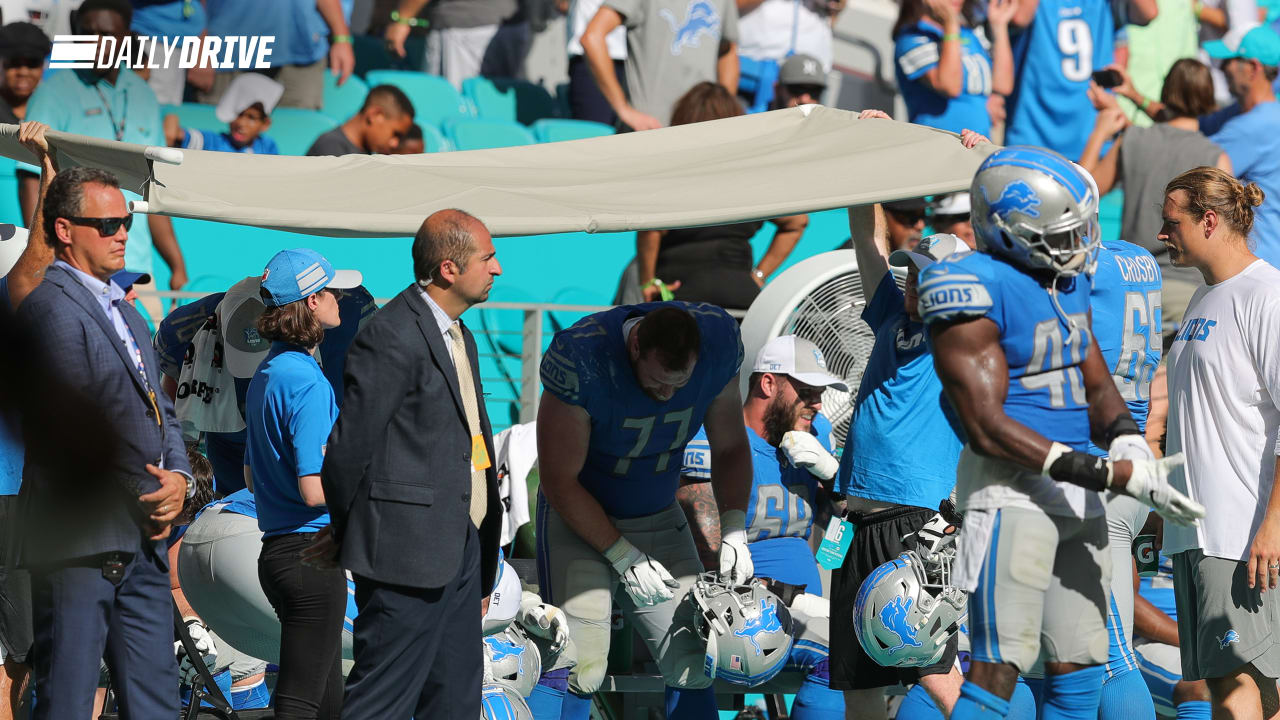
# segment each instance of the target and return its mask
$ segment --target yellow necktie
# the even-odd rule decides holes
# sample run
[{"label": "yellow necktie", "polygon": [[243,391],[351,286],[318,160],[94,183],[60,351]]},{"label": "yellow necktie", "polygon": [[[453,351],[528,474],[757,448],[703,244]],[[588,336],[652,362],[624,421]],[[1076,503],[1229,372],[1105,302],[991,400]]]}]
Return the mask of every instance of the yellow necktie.
[{"label": "yellow necktie", "polygon": [[[470,435],[473,439],[481,434],[477,395],[472,372],[463,336],[459,325],[455,323],[447,330],[451,340],[451,351]],[[472,468],[472,486],[470,510],[470,516],[475,526],[479,528],[487,512],[487,483],[484,469],[476,469],[473,449]]]}]

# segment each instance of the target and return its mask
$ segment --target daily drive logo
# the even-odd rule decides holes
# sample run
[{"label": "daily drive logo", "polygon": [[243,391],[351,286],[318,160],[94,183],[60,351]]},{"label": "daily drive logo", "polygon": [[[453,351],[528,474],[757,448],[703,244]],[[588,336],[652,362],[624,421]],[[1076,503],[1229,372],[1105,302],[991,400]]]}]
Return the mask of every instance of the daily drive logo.
[{"label": "daily drive logo", "polygon": [[123,64],[132,69],[182,68],[209,67],[216,69],[270,69],[270,57],[275,36],[232,36],[216,37],[180,36],[172,38],[145,36],[122,41],[113,36],[83,35],[55,35],[49,66],[53,69],[113,69]]}]

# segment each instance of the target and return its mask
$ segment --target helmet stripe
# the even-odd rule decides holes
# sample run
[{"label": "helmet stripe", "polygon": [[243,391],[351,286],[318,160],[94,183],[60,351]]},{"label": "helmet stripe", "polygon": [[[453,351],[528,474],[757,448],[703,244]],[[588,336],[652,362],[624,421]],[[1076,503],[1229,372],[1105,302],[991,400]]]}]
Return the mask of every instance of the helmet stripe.
[{"label": "helmet stripe", "polygon": [[1021,167],[1035,170],[1045,173],[1070,191],[1076,202],[1082,202],[1090,195],[1090,188],[1087,180],[1083,178],[1070,161],[1060,155],[1044,149],[1026,146],[1012,146],[1000,150],[993,154],[984,162],[979,171],[990,167],[1007,166]]}]

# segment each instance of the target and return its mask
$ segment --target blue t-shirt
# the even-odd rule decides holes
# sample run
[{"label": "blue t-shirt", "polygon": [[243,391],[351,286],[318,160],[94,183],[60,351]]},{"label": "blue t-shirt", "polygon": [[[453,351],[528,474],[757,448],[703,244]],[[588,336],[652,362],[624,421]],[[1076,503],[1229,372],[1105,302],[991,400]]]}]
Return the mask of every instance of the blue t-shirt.
[{"label": "blue t-shirt", "polygon": [[934,368],[923,323],[912,321],[905,310],[903,292],[898,288],[891,273],[886,274],[862,314],[876,338],[862,378],[836,481],[837,492],[871,500],[935,509],[953,490],[963,434]]},{"label": "blue t-shirt", "polygon": [[919,307],[926,324],[984,317],[994,321],[1000,332],[1000,345],[1008,365],[1009,383],[1003,410],[1009,417],[1045,437],[1080,451],[1086,450],[1091,432],[1081,366],[1091,342],[1089,311],[1091,281],[1085,273],[1057,280],[1057,304],[1049,292],[1049,280],[1023,271],[1000,258],[984,252],[973,252],[939,261],[922,271],[919,289]]},{"label": "blue t-shirt", "polygon": [[910,122],[959,133],[963,129],[967,128],[986,135],[990,133],[991,123],[986,104],[992,89],[992,64],[987,41],[968,27],[961,28],[963,82],[960,96],[953,98],[947,97],[928,86],[923,79],[924,74],[939,64],[943,29],[922,20],[895,37],[895,75],[908,110]]},{"label": "blue t-shirt", "polygon": [[182,36],[199,36],[205,27],[207,19],[203,3],[199,0],[130,0],[134,10],[129,30],[141,36],[156,36],[168,38],[174,38]]},{"label": "blue t-shirt", "polygon": [[313,0],[273,0],[269,3],[258,0],[207,0],[208,34],[214,36],[245,36],[266,35],[275,37],[268,59],[272,67],[287,65],[309,65],[327,56],[329,29]]},{"label": "blue t-shirt", "polygon": [[1205,119],[1202,129],[1230,158],[1235,176],[1243,182],[1254,182],[1262,189],[1266,197],[1262,205],[1254,209],[1255,213],[1253,229],[1250,238],[1255,255],[1276,267],[1280,267],[1280,131],[1280,103],[1272,101],[1260,104],[1247,113],[1241,113],[1239,105],[1235,104]]},{"label": "blue t-shirt", "polygon": [[[0,496],[9,495],[17,495],[20,489],[25,457],[25,451],[16,413],[0,413]],[[7,275],[0,278],[0,313],[7,315],[11,312]]]},{"label": "blue t-shirt", "polygon": [[309,507],[303,503],[299,488],[299,476],[320,474],[327,440],[338,413],[332,388],[311,355],[299,348],[276,342],[252,379],[246,399],[245,418],[247,429],[246,462],[251,468],[259,525],[266,536],[317,531],[331,523],[326,507]]},{"label": "blue t-shirt", "polygon": [[[1117,388],[1140,429],[1145,429],[1150,400],[1150,385],[1162,353],[1161,324],[1161,272],[1153,255],[1140,246],[1121,240],[1104,241],[1098,253],[1090,300],[1093,333],[1105,362],[1114,377]],[[1101,456],[1107,453],[1090,442],[1088,452]]]},{"label": "blue t-shirt", "polygon": [[236,145],[228,132],[215,133],[210,131],[195,129],[185,129],[182,147],[188,149],[249,154],[280,155],[276,142],[267,135],[258,135],[251,144],[242,147]]},{"label": "blue t-shirt", "polygon": [[[622,306],[589,316],[556,334],[541,363],[541,378],[545,391],[566,403],[584,408],[590,417],[591,433],[586,459],[578,480],[608,514],[622,519],[655,514],[674,503],[685,446],[703,423],[708,406],[737,375],[744,353],[737,322],[720,308],[705,303],[669,302]],[[697,361],[691,379],[666,402],[656,401],[642,390],[635,377],[624,338],[624,323],[663,307],[679,307],[693,314],[701,334]]]},{"label": "blue t-shirt", "polygon": [[[812,529],[818,482],[812,473],[791,464],[783,452],[769,443],[749,427],[746,429],[752,452],[753,479],[747,509],[746,532],[756,575],[795,585],[806,585],[810,593],[821,595],[821,582],[814,554],[808,542]],[[682,475],[704,481],[711,480],[711,453],[705,430],[701,428],[685,449]]]},{"label": "blue t-shirt", "polygon": [[1108,0],[1040,0],[1033,21],[1012,38],[1015,73],[1014,91],[1008,98],[1008,119],[1005,141],[1007,145],[1035,145],[1049,148],[1073,159],[1080,157],[1095,122],[1097,112],[1087,95],[1092,72],[1112,63],[1115,27],[1111,4]]}]

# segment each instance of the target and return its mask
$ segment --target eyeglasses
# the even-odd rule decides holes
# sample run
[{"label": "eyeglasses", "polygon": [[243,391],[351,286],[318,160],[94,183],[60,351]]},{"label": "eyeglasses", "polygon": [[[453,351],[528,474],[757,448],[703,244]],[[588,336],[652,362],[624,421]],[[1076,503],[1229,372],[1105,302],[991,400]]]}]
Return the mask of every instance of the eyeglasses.
[{"label": "eyeglasses", "polygon": [[886,208],[889,214],[899,221],[902,225],[912,226],[924,222],[926,218],[925,212],[921,211],[904,211]]},{"label": "eyeglasses", "polygon": [[72,224],[96,228],[102,237],[111,237],[117,234],[122,225],[127,231],[131,228],[133,217],[132,214],[123,217],[113,218],[65,217]]}]

